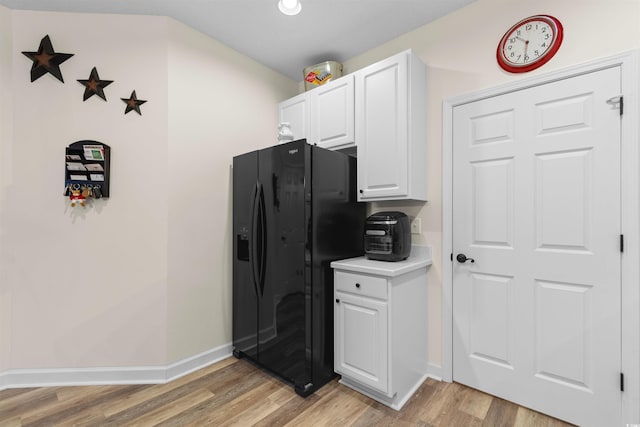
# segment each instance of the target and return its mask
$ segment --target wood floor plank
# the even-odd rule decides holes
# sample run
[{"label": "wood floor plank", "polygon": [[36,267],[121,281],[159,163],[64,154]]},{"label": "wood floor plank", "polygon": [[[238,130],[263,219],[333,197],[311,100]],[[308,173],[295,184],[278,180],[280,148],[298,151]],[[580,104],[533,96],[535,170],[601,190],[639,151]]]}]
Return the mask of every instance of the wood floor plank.
[{"label": "wood floor plank", "polygon": [[338,426],[349,425],[356,421],[360,416],[369,406],[357,399],[351,399],[347,397],[353,390],[339,387],[335,389],[285,425],[289,427],[306,426],[310,427],[319,426]]},{"label": "wood floor plank", "polygon": [[131,393],[145,387],[144,385],[129,385],[125,386],[117,386],[101,387],[102,392],[94,395],[86,399],[69,400],[55,404],[50,404],[36,411],[29,411],[27,416],[23,416],[22,421],[23,426],[28,427],[46,427],[68,423],[68,419],[76,417],[80,413],[84,411],[90,411],[93,407],[98,406],[105,402],[122,399]]},{"label": "wood floor plank", "polygon": [[[160,384],[147,387],[131,395],[126,399],[119,401],[117,405],[111,405],[104,409],[105,416],[110,417],[134,407],[143,404],[147,401],[162,394],[183,387],[187,387],[194,388],[194,381],[199,380],[200,383],[205,384],[209,383],[210,379],[217,375],[216,373],[239,361],[234,358],[227,358],[217,363],[208,366],[165,384]],[[247,368],[246,373],[252,372]]]},{"label": "wood floor plank", "polygon": [[161,406],[150,412],[142,414],[139,418],[131,420],[130,424],[142,427],[149,427],[154,426],[161,422],[171,418],[187,411],[194,406],[211,399],[215,395],[206,389],[197,389],[194,392],[181,397],[170,404]]},{"label": "wood floor plank", "polygon": [[272,383],[256,389],[254,393],[250,393],[252,398],[247,397],[241,400],[236,404],[228,405],[235,409],[235,414],[227,413],[219,418],[212,421],[207,425],[224,427],[231,426],[252,426],[265,417],[265,414],[270,414],[279,410],[279,405],[270,399],[265,397],[272,393],[272,390],[279,390],[281,385]]},{"label": "wood floor plank", "polygon": [[493,398],[486,417],[484,418],[482,426],[489,427],[507,427],[514,426],[518,409],[518,406],[512,403],[499,398]]},{"label": "wood floor plank", "polygon": [[517,411],[515,422],[514,424],[517,426],[536,427],[562,427],[567,425],[559,420],[547,416],[524,407],[519,407]]},{"label": "wood floor plank", "polygon": [[216,426],[221,425],[241,416],[243,412],[248,412],[252,414],[255,410],[255,406],[259,406],[266,402],[267,407],[262,407],[265,413],[269,413],[277,408],[265,397],[271,393],[279,389],[282,385],[278,383],[272,378],[267,378],[260,383],[246,389],[244,393],[238,395],[234,398],[226,401],[224,405],[220,405],[215,411],[205,412],[200,418],[190,421],[196,425],[205,426],[209,425]]},{"label": "wood floor plank", "polygon": [[[278,392],[283,397],[275,401],[279,406],[278,410],[267,414],[255,423],[255,427],[280,426],[285,425],[319,401],[322,398],[316,394],[303,398],[298,395],[291,389],[284,388]],[[337,383],[333,382],[326,385],[323,389],[323,392],[330,388],[335,388]],[[286,398],[288,395],[288,401]]]},{"label": "wood floor plank", "polygon": [[55,388],[40,388],[36,389],[31,389],[24,393],[16,395],[14,394],[6,399],[0,400],[0,421],[12,418],[18,416],[22,417],[32,411],[36,411],[50,404],[56,404],[58,400],[56,393]]},{"label": "wood floor plank", "polygon": [[338,383],[336,378],[307,398],[299,397],[291,387],[244,360],[229,358],[168,383],[156,385],[126,385],[36,388],[7,390],[0,392],[0,427],[44,426],[48,427],[69,426],[91,427],[126,426],[181,427],[223,426],[294,427],[332,426],[434,427],[570,427],[566,423],[456,383],[448,383],[427,379],[399,412]]},{"label": "wood floor plank", "polygon": [[0,427],[21,427],[21,420],[19,415],[15,417],[3,420],[0,421]]},{"label": "wood floor plank", "polygon": [[[211,383],[207,388],[215,395],[212,399],[195,406],[187,412],[171,418],[157,425],[160,427],[180,427],[188,425],[198,425],[197,422],[211,413],[215,413],[223,409],[230,402],[262,384],[267,381],[275,381],[275,380],[246,362],[242,362],[230,369],[236,371],[247,368],[249,373],[244,373],[239,376],[227,378],[221,382],[219,376],[214,376]],[[223,370],[220,375],[227,372]]]},{"label": "wood floor plank", "polygon": [[461,402],[459,408],[462,411],[472,416],[481,420],[485,418],[493,399],[491,396],[481,392],[469,389],[467,389]]}]

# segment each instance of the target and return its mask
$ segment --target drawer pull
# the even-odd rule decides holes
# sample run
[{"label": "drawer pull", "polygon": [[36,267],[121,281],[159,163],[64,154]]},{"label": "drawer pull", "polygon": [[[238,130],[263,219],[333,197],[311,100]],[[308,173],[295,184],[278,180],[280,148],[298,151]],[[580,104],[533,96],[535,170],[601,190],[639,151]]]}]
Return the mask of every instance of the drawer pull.
[{"label": "drawer pull", "polygon": [[360,288],[360,284],[358,283],[355,284],[356,288]]},{"label": "drawer pull", "polygon": [[340,299],[336,299],[336,301],[335,299],[336,303],[340,303]]}]

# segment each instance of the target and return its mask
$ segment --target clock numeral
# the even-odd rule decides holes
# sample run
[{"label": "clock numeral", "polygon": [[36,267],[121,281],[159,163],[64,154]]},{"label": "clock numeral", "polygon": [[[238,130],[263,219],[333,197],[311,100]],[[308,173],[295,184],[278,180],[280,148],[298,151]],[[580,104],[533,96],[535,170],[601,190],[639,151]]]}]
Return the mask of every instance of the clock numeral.
[{"label": "clock numeral", "polygon": [[532,25],[531,24],[527,24],[525,27],[526,32],[527,31],[530,31],[532,29]]}]

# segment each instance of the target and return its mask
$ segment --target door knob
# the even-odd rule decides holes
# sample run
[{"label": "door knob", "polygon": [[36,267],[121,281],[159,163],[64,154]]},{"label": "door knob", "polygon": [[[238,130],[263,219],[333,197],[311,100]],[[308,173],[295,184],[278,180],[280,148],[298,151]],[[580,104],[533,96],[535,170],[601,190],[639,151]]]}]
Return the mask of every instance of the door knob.
[{"label": "door knob", "polygon": [[461,263],[465,263],[467,261],[471,261],[469,262],[473,263],[476,261],[472,258],[469,258],[464,254],[461,253],[456,256],[457,261]]}]

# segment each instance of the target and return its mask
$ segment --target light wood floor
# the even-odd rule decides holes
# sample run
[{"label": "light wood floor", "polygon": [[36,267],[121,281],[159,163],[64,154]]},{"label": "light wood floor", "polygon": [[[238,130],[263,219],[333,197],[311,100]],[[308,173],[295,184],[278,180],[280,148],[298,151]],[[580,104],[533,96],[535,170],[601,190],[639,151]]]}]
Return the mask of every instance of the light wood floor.
[{"label": "light wood floor", "polygon": [[503,427],[514,426],[558,427],[570,425],[458,384],[427,380],[399,413],[341,385],[335,380],[328,384],[306,399],[299,397],[291,388],[244,361],[230,358],[169,383],[161,385],[134,385],[55,387],[4,390],[0,392],[0,427],[15,426],[201,426],[209,425],[218,426],[374,426],[469,427],[478,426]]}]

